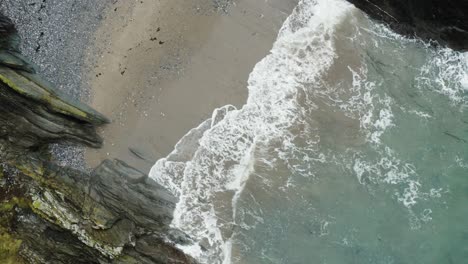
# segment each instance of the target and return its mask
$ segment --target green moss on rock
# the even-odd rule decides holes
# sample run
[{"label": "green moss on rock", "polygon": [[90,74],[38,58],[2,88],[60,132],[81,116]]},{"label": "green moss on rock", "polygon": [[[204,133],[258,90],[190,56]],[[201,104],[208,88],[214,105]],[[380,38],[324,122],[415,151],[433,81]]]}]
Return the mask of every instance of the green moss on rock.
[{"label": "green moss on rock", "polygon": [[14,239],[12,236],[5,232],[0,228],[0,257],[1,263],[6,264],[21,264],[25,262],[19,257],[18,253],[20,249],[22,242],[21,240]]}]

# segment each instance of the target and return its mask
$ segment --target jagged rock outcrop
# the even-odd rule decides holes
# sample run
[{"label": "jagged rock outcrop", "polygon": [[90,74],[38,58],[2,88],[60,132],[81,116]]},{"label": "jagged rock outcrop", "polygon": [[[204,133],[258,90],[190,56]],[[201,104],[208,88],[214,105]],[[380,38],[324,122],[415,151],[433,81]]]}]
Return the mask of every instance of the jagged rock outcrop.
[{"label": "jagged rock outcrop", "polygon": [[18,33],[9,19],[0,14],[0,138],[4,138],[16,145],[29,148],[56,142],[69,141],[93,147],[101,147],[102,140],[95,131],[95,127],[109,122],[107,118],[84,104],[72,100],[65,95],[61,93],[36,73],[35,66],[22,56],[19,50],[19,40]]},{"label": "jagged rock outcrop", "polygon": [[177,199],[145,174],[118,160],[105,160],[91,173],[60,166],[51,161],[47,146],[56,142],[72,142],[92,147],[101,147],[102,139],[96,134],[96,128],[108,122],[106,118],[86,105],[70,100],[37,75],[34,66],[21,55],[18,49],[19,38],[9,19],[0,15],[0,161],[4,164],[0,166],[0,263],[148,263],[195,263],[194,260],[175,247],[175,244],[193,243],[183,232],[169,228]]},{"label": "jagged rock outcrop", "polygon": [[468,1],[464,0],[347,0],[368,14],[371,18],[384,22],[397,32],[405,35],[418,37],[427,41],[433,40],[457,50],[464,51],[468,51],[468,24],[466,18],[466,14],[468,14]]},{"label": "jagged rock outcrop", "polygon": [[[73,169],[61,167],[42,159],[40,153],[23,153],[9,150],[8,142],[1,142],[3,147],[1,159],[20,171],[3,184],[3,191],[10,197],[0,197],[1,208],[9,208],[2,213],[10,218],[0,222],[3,229],[8,229],[8,235],[21,242],[17,253],[30,263],[196,263],[191,259],[174,247],[173,241],[180,243],[190,243],[190,239],[180,232],[169,227],[177,199],[146,175],[136,170],[119,160],[106,160],[89,175]],[[10,202],[10,206],[3,206]]]},{"label": "jagged rock outcrop", "polygon": [[[8,151],[7,142],[1,142],[3,147],[1,159],[19,170],[16,176],[5,178],[0,190],[3,194],[0,198],[0,210],[3,215],[0,219],[0,238],[4,233],[11,237],[9,244],[16,245],[17,254],[28,263],[195,263],[195,261],[175,248],[173,240],[179,243],[192,243],[182,232],[169,228],[177,199],[146,175],[136,170],[119,160],[106,160],[89,175],[73,169],[61,167],[42,159],[40,153],[24,153],[16,151]],[[18,245],[10,241],[17,241]]]}]

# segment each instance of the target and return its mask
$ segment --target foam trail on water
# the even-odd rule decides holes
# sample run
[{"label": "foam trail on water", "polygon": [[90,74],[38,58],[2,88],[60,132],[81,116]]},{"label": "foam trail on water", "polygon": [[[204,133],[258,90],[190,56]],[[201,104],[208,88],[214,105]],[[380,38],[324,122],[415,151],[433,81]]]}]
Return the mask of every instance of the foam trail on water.
[{"label": "foam trail on water", "polygon": [[248,83],[249,98],[246,104],[239,111],[230,105],[214,111],[213,117],[190,131],[177,145],[174,151],[167,157],[158,161],[149,174],[180,198],[176,208],[172,226],[184,231],[199,242],[199,247],[182,248],[203,263],[230,263],[232,246],[230,239],[235,226],[236,204],[253,170],[255,161],[255,149],[268,145],[275,144],[279,153],[293,147],[294,136],[289,130],[293,125],[298,123],[300,108],[297,101],[298,92],[303,83],[309,83],[314,81],[331,66],[336,56],[333,35],[335,28],[352,9],[351,5],[343,1],[333,0],[302,0],[284,24],[270,54],[257,64],[250,76]]},{"label": "foam trail on water", "polygon": [[427,64],[422,67],[421,72],[422,77],[418,78],[419,86],[436,87],[436,92],[449,97],[454,103],[462,104],[466,107],[468,100],[468,52],[462,53],[454,51],[448,48],[441,48],[431,53]]}]

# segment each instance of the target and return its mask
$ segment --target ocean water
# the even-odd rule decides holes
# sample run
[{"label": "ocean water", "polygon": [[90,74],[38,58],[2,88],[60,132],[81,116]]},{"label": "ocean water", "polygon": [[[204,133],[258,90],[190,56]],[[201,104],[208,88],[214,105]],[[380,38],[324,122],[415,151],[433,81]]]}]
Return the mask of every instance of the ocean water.
[{"label": "ocean water", "polygon": [[468,263],[468,55],[444,48],[434,48],[423,42],[405,38],[374,22],[343,0],[302,0],[284,24],[269,55],[257,64],[250,75],[248,84],[249,98],[241,110],[229,105],[215,110],[212,117],[190,131],[177,145],[171,154],[154,165],[150,174],[180,198],[172,225],[188,233],[195,240],[195,246],[179,246],[202,263],[214,263],[363,264]]}]

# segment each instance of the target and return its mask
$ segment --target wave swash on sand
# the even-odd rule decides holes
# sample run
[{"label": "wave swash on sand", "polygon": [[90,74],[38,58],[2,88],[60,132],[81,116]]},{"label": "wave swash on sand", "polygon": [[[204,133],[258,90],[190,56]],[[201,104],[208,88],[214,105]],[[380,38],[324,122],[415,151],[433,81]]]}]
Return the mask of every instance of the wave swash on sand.
[{"label": "wave swash on sand", "polygon": [[[351,258],[358,263],[403,263],[426,251],[407,246],[431,237],[425,224],[429,223],[443,234],[430,245],[435,247],[460,227],[444,231],[440,222],[461,208],[456,205],[447,210],[446,203],[459,192],[455,184],[468,172],[466,142],[466,108],[468,84],[468,57],[462,53],[430,47],[419,41],[404,38],[380,25],[376,25],[348,3],[340,0],[302,0],[283,25],[270,53],[254,67],[248,82],[249,98],[241,110],[229,105],[215,110],[212,117],[193,129],[180,140],[172,153],[155,164],[150,175],[180,198],[172,225],[184,231],[197,241],[197,246],[181,248],[203,263],[335,263]],[[426,257],[435,258],[439,256],[424,253]],[[394,248],[403,238],[406,242]]]}]

